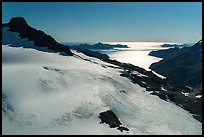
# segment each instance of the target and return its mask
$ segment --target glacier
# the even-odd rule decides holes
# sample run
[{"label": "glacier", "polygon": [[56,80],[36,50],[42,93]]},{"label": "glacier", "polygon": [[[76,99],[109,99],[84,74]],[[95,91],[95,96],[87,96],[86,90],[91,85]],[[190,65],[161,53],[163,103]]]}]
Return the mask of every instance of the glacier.
[{"label": "glacier", "polygon": [[[10,44],[15,43],[19,44],[21,40],[17,33],[12,33],[2,29],[3,40],[2,51],[2,134],[8,135],[21,134],[53,135],[66,134],[74,134],[101,135],[105,134],[116,135],[129,135],[133,134],[138,135],[166,135],[170,134],[183,135],[202,135],[202,124],[194,118],[189,112],[174,104],[163,100],[146,92],[146,89],[141,87],[137,84],[133,84],[129,79],[120,76],[121,69],[114,65],[102,61],[96,58],[90,57],[72,50],[75,56],[63,56],[58,53],[52,53],[39,51],[31,48],[11,47]],[[99,113],[107,110],[111,110],[116,114],[123,125],[130,130],[121,132],[115,128],[111,128],[106,124],[100,124]],[[33,43],[25,39],[22,44],[32,46]],[[103,66],[114,66],[104,68]]]}]

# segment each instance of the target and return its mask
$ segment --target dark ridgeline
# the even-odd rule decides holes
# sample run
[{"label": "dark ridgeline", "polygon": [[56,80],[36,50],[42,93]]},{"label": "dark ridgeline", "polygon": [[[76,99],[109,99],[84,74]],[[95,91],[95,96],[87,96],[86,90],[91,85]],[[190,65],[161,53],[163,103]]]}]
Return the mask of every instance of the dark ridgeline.
[{"label": "dark ridgeline", "polygon": [[[200,41],[196,43],[191,47],[187,47],[180,49],[177,48],[165,50],[151,52],[149,55],[157,56],[159,57],[163,57],[164,59],[156,63],[154,63],[149,67],[153,70],[159,73],[176,82],[181,84],[186,85],[193,87],[195,87],[202,83],[202,40],[200,40]],[[166,54],[172,55],[170,56],[166,56]]]},{"label": "dark ridgeline", "polygon": [[54,38],[40,30],[38,30],[28,25],[24,18],[22,17],[14,17],[8,22],[10,23],[2,24],[2,27],[6,27],[10,28],[7,30],[13,32],[18,32],[20,37],[23,38],[28,38],[30,42],[31,41],[34,41],[34,45],[36,45],[38,47],[49,47],[47,48],[58,52],[63,52],[67,54],[72,56],[73,54],[68,46],[63,45],[57,42]]},{"label": "dark ridgeline", "polygon": [[178,55],[183,53],[189,49],[188,47],[184,47],[180,49],[181,48],[175,47],[174,48],[170,48],[165,50],[159,50],[151,51],[148,55],[157,57],[162,58],[167,58],[175,56],[179,56]]},{"label": "dark ridgeline", "polygon": [[107,44],[99,42],[95,44],[93,44],[91,45],[86,43],[84,44],[75,45],[71,46],[70,47],[74,49],[83,49],[81,50],[88,49],[107,49],[122,48],[128,48],[128,46],[126,45],[117,44],[115,45]]},{"label": "dark ridgeline", "polygon": [[192,45],[188,44],[166,44],[166,43],[160,46],[165,47],[188,47]]}]

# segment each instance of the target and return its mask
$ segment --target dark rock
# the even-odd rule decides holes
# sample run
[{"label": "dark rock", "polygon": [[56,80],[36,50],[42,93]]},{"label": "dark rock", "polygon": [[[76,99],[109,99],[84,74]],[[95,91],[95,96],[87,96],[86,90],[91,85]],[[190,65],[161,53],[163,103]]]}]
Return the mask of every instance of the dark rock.
[{"label": "dark rock", "polygon": [[11,19],[7,25],[9,28],[9,30],[13,32],[13,31],[16,32],[21,32],[21,33],[25,31],[23,30],[27,30],[29,26],[28,25],[26,21],[23,17],[13,17],[15,18],[11,18]]},{"label": "dark rock", "polygon": [[101,122],[99,123],[105,123],[109,125],[111,129],[112,128],[118,127],[123,124],[118,120],[118,118],[112,110],[108,110],[104,112],[101,112],[99,115],[100,120],[101,118]]},{"label": "dark rock", "polygon": [[125,92],[127,91],[121,90],[119,91],[122,93],[128,94]]},{"label": "dark rock", "polygon": [[170,94],[167,94],[168,99],[173,102],[175,101],[175,96]]},{"label": "dark rock", "polygon": [[124,131],[122,130],[129,131],[129,129],[125,127],[121,126],[116,129],[120,130],[122,132]]},{"label": "dark rock", "polygon": [[112,110],[108,110],[104,112],[102,112],[99,114],[99,118],[101,119],[100,125],[102,123],[105,123],[109,125],[111,127],[109,128],[114,128],[118,127],[117,129],[121,131],[122,132],[124,131],[122,130],[129,131],[129,129],[125,127],[119,125],[123,125],[122,124],[118,119],[118,118]]}]

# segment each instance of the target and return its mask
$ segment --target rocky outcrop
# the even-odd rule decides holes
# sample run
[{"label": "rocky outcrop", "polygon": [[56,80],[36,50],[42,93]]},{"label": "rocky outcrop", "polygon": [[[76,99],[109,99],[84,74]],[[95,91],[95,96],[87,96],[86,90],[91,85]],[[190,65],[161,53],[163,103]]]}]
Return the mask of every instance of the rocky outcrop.
[{"label": "rocky outcrop", "polygon": [[101,122],[99,123],[104,123],[109,124],[110,128],[120,127],[119,126],[123,124],[118,120],[118,118],[112,110],[108,110],[104,112],[101,112],[99,115],[100,120],[101,118]]},{"label": "rocky outcrop", "polygon": [[117,129],[121,131],[122,132],[124,131],[122,130],[129,131],[129,129],[125,127],[119,125],[123,125],[122,124],[119,120],[115,113],[111,110],[107,110],[107,111],[99,113],[99,116],[98,116],[101,120],[100,125],[101,123],[105,123],[107,124],[111,127],[109,128],[114,128],[118,127]]},{"label": "rocky outcrop", "polygon": [[125,127],[121,126],[116,129],[120,130],[122,132],[124,131],[122,130],[129,131],[129,129]]},{"label": "rocky outcrop", "polygon": [[73,55],[73,53],[71,52],[69,47],[61,44],[57,42],[54,38],[40,30],[38,30],[28,25],[24,18],[22,17],[14,17],[8,22],[10,23],[3,24],[2,27],[6,27],[10,28],[7,30],[13,32],[18,32],[20,37],[23,38],[28,38],[30,42],[31,41],[34,41],[34,45],[36,45],[38,47],[49,47],[47,48],[58,52],[63,52],[67,54],[68,55]]}]

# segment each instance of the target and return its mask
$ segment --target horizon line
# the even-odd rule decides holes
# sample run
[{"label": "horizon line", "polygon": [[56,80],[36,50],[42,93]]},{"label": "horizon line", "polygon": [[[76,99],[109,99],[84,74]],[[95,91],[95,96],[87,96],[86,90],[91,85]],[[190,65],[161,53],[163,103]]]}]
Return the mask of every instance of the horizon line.
[{"label": "horizon line", "polygon": [[166,44],[164,43],[169,44],[193,44],[196,42],[189,42],[185,43],[181,42],[174,42],[160,41],[63,41],[58,43],[100,43],[98,42],[105,43],[141,43],[139,42],[144,43],[163,43]]}]

